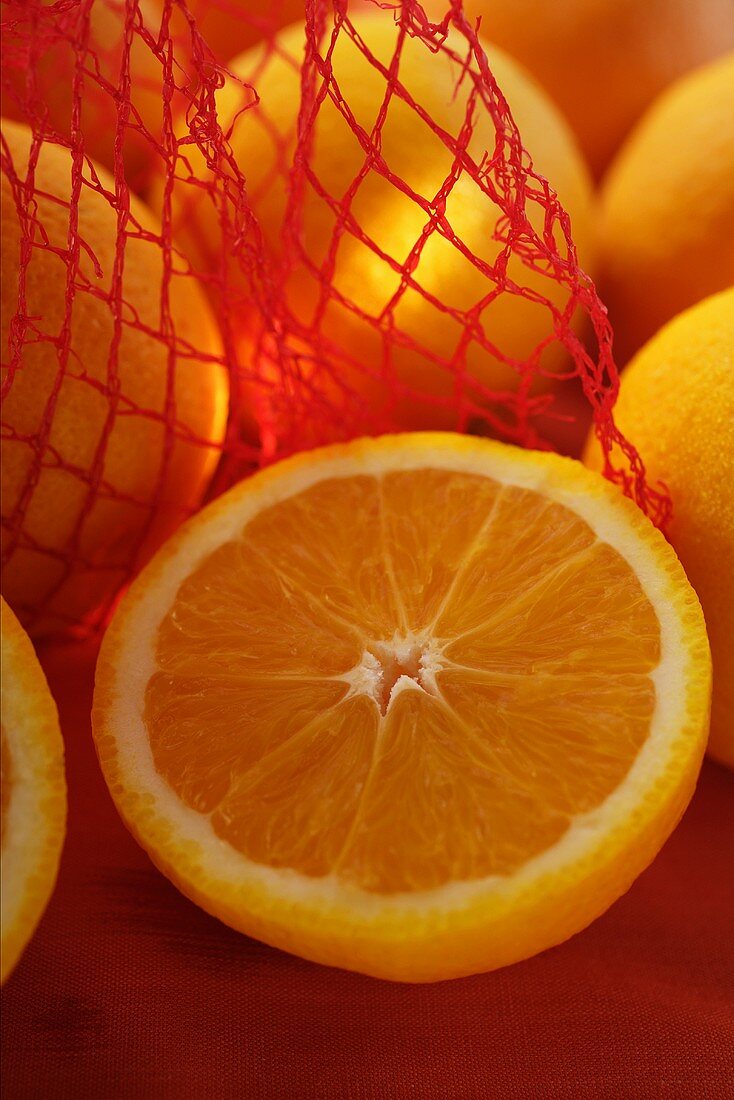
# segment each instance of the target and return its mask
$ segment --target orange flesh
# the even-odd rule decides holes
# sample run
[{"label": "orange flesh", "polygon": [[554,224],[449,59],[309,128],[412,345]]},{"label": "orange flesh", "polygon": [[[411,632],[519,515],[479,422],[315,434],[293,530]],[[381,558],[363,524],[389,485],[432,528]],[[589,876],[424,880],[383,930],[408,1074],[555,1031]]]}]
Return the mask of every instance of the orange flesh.
[{"label": "orange flesh", "polygon": [[476,475],[430,469],[325,481],[260,513],[237,539],[221,546],[183,583],[157,634],[157,670],[147,686],[144,716],[157,769],[186,805],[210,817],[216,833],[253,861],[317,876],[333,874],[368,891],[388,894],[511,872],[561,838],[574,817],[599,805],[624,778],[648,734],[656,697],[651,675],[660,657],[658,620],[630,567],[573,512],[533,491],[509,487]]}]

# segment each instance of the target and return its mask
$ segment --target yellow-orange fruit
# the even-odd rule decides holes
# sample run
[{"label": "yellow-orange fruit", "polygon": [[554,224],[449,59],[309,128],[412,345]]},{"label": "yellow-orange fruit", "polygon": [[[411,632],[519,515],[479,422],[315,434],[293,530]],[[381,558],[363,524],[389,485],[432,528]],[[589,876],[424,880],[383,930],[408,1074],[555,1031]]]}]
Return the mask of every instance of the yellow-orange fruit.
[{"label": "yellow-orange fruit", "polygon": [[734,284],[734,53],[684,78],[657,101],[632,134],[610,170],[603,188],[601,286],[615,329],[620,360],[624,361],[665,322],[698,300]]},{"label": "yellow-orange fruit", "polygon": [[[668,535],[702,604],[711,644],[714,676],[711,731],[709,754],[734,768],[734,288],[701,302],[672,320],[638,353],[624,373],[614,416],[619,426],[639,450],[652,480],[662,480],[670,489],[674,514]],[[599,448],[593,435],[586,444],[586,464],[600,466]]]},{"label": "yellow-orange fruit", "polygon": [[[127,181],[136,191],[141,189],[156,155],[152,141],[160,141],[163,121],[162,64],[138,30],[142,25],[155,41],[161,28],[161,0],[138,0],[132,25],[127,73],[123,73],[126,30],[126,0],[96,0],[87,7],[81,4],[53,14],[45,13],[36,25],[27,20],[31,9],[25,3],[11,0],[2,43],[16,61],[22,60],[35,32],[47,36],[33,70],[36,98],[33,118],[27,116],[11,94],[3,96],[3,115],[34,125],[48,113],[47,127],[65,137],[71,135],[76,78],[82,77],[79,99],[80,121],[85,153],[111,170],[114,166],[118,124],[118,92],[122,92],[128,78],[130,110],[121,148]],[[20,96],[27,76],[24,69],[15,67],[5,77]]]},{"label": "yellow-orange fruit", "polygon": [[[734,47],[734,5],[728,0],[565,0],[561,3],[545,0],[466,0],[465,11],[470,19],[482,18],[481,32],[526,65],[561,108],[574,129],[594,173],[601,172],[628,131],[653,99],[678,76]],[[433,0],[432,10],[446,10],[445,0]]]},{"label": "yellow-orange fruit", "polygon": [[[85,182],[76,209],[81,248],[70,316],[66,316],[67,281],[71,276],[69,240],[70,157],[66,148],[42,144],[33,175],[34,205],[20,202],[32,138],[26,126],[4,120],[2,134],[11,154],[2,174],[2,326],[3,370],[2,453],[3,595],[36,632],[77,620],[115,592],[131,564],[153,550],[201,497],[215,466],[227,416],[228,380],[221,364],[221,339],[203,292],[190,276],[172,275],[169,288],[170,313],[177,339],[171,352],[161,317],[163,255],[157,238],[161,228],[148,208],[133,198],[124,246],[119,332],[112,303],[115,265],[121,251],[117,212],[104,196]],[[30,256],[22,287],[26,307],[19,311],[21,249]],[[100,187],[114,195],[114,181],[97,165]],[[19,359],[14,350],[25,332]]]},{"label": "yellow-orange fruit", "polygon": [[[325,283],[332,292],[322,320],[316,355],[331,360],[330,345],[359,360],[357,368],[336,358],[334,387],[359,393],[373,410],[391,404],[392,422],[402,427],[451,426],[455,421],[457,374],[431,359],[450,360],[467,336],[466,314],[477,306],[475,323],[504,355],[521,362],[529,358],[541,341],[554,335],[549,306],[512,293],[502,293],[479,309],[479,303],[495,289],[492,280],[456,246],[457,240],[488,265],[496,262],[503,248],[496,235],[503,212],[466,172],[460,175],[446,202],[444,233],[431,233],[411,271],[415,286],[401,287],[402,271],[433,215],[388,178],[389,173],[431,204],[451,175],[455,156],[413,108],[393,95],[378,140],[382,167],[369,170],[350,199],[332,270],[329,257],[338,216],[312,183],[306,184],[302,218],[305,259],[286,284],[288,303],[299,322],[310,326]],[[259,47],[230,63],[234,73],[254,80],[260,104],[237,115],[249,97],[238,82],[228,81],[217,98],[220,121],[247,181],[248,195],[273,255],[279,250],[300,97],[299,63],[304,53],[304,28],[297,24],[278,37],[278,50],[265,58]],[[574,235],[583,266],[591,264],[593,231],[589,175],[564,120],[534,82],[503,53],[492,50],[491,64],[537,169],[549,179],[571,216]],[[406,36],[400,59],[400,83],[439,128],[456,136],[465,122],[468,81],[456,90],[461,68],[446,55],[431,53],[423,43]],[[315,123],[310,170],[325,194],[340,203],[365,165],[366,152],[354,130],[327,95]],[[385,78],[343,31],[330,59],[333,76],[356,124],[369,136],[380,115],[386,88]],[[177,212],[191,254],[213,258],[221,240],[217,211],[198,188]],[[465,376],[497,389],[518,387],[518,372],[472,338],[465,349]],[[393,19],[382,12],[358,17],[355,27],[380,64],[390,64],[399,38]],[[530,269],[512,254],[505,276],[562,308],[569,293],[548,271]],[[478,106],[468,153],[478,163],[496,147],[495,125],[488,112]],[[384,330],[392,323],[398,334],[390,347],[391,372],[411,393],[398,396],[381,375]],[[567,363],[565,348],[554,342],[541,355],[542,366],[550,372]],[[528,201],[527,213],[536,231],[542,232],[545,209]],[[194,174],[207,171],[194,152],[188,153]],[[327,370],[319,371],[317,384],[328,387]]]},{"label": "yellow-orange fruit", "polygon": [[6,603],[0,597],[0,643],[3,684],[0,712],[0,736],[1,808],[0,831],[1,866],[0,983],[6,980],[32,936],[47,904],[55,883],[66,824],[66,792],[63,743],[56,708],[41,667],[30,640]]},{"label": "yellow-orange fruit", "polygon": [[560,942],[589,923],[628,888],[673,830],[693,791],[708,732],[711,663],[701,607],[671,547],[632,503],[578,462],[456,433],[404,433],[305,452],[245,480],[204,510],[171,539],[126,593],[104,638],[95,675],[93,731],[103,772],[122,817],[156,864],[188,897],[236,929],[307,958],[389,979],[430,982],[504,966]]}]

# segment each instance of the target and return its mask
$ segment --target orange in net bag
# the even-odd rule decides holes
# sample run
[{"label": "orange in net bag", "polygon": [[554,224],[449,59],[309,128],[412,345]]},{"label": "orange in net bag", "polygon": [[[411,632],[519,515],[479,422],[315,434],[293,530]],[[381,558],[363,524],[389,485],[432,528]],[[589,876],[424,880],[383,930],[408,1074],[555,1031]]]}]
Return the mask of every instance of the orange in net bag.
[{"label": "orange in net bag", "polygon": [[[6,4],[3,17],[3,110],[21,122],[3,128],[3,560],[5,593],[32,632],[94,626],[104,620],[117,593],[182,518],[254,467],[316,444],[409,427],[440,427],[486,434],[525,446],[549,448],[590,408],[610,476],[660,525],[670,509],[666,493],[648,486],[640,456],[615,427],[612,412],[618,386],[607,314],[583,265],[594,253],[585,171],[561,117],[521,70],[482,39],[457,0],[439,12],[409,0],[400,5],[306,3],[303,24],[281,29],[294,16],[289,3],[274,5],[267,18],[256,3],[84,0],[69,4]],[[224,16],[232,30],[217,40],[248,51],[231,61],[209,47]]]}]

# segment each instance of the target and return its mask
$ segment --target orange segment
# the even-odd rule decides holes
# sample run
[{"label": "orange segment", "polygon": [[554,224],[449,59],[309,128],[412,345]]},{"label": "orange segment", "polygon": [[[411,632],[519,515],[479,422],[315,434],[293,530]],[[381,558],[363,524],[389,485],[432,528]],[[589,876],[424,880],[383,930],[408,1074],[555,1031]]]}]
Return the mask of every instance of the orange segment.
[{"label": "orange segment", "polygon": [[501,488],[492,478],[452,471],[424,469],[419,472],[405,471],[385,474],[380,480],[386,538],[395,582],[410,630],[418,631],[432,624],[458,571],[465,561],[467,549],[475,543],[491,512]]},{"label": "orange segment", "polygon": [[436,625],[437,632],[451,638],[485,625],[495,614],[502,613],[518,599],[532,592],[535,585],[542,582],[550,592],[555,582],[556,570],[574,569],[576,558],[594,544],[594,534],[587,524],[566,507],[549,501],[539,493],[514,487],[498,494],[495,505],[470,552],[470,557],[456,575],[447,602]]},{"label": "orange segment", "polygon": [[[632,505],[576,462],[440,433],[364,441],[295,458],[244,483],[203,513],[140,578],[124,601],[102,649],[95,701],[95,733],[103,766],[128,823],[182,889],[237,927],[314,958],[393,977],[425,978],[472,972],[523,957],[582,927],[613,900],[660,847],[690,794],[705,740],[710,670],[701,610],[669,546]],[[191,841],[200,854],[193,869],[186,852]]]},{"label": "orange segment", "polygon": [[354,665],[362,650],[352,627],[338,620],[279,571],[253,554],[248,540],[239,539],[223,544],[186,581],[161,627],[157,650],[160,669],[195,676],[205,667],[209,676],[240,679],[251,673],[272,673],[313,677],[341,672]]},{"label": "orange segment", "polygon": [[145,722],[151,733],[151,748],[157,769],[175,789],[186,804],[205,814],[215,809],[250,769],[324,715],[347,693],[347,685],[332,681],[273,679],[238,680],[236,673],[226,680],[209,673],[209,662],[203,661],[197,676],[156,674],[151,679],[146,696]]},{"label": "orange segment", "polygon": [[249,858],[273,867],[289,867],[306,875],[325,875],[330,872],[347,838],[369,770],[377,736],[378,717],[369,700],[362,696],[347,700],[309,725],[243,775],[213,815],[212,823],[216,832]]},{"label": "orange segment", "polygon": [[[577,676],[536,674],[531,677],[493,677],[457,669],[444,671],[439,677],[442,694],[468,738],[470,730],[475,740],[492,747],[492,767],[505,789],[518,791],[531,805],[532,818],[551,810],[563,815],[567,826],[574,815],[587,813],[600,804],[621,782],[647,736],[655,706],[655,688],[648,677],[626,675],[615,680],[603,672],[584,675],[582,683]],[[518,850],[514,867],[532,854],[531,848]]]},{"label": "orange segment", "polygon": [[[515,575],[515,589],[502,585],[499,599],[494,599],[494,576],[489,572],[483,585],[480,566],[471,570],[475,580],[475,588],[490,609],[486,621],[463,633],[453,634],[450,608],[436,626],[449,637],[445,656],[471,667],[534,674],[537,670],[574,673],[579,677],[595,672],[605,674],[613,687],[615,676],[628,672],[652,672],[660,657],[660,630],[657,614],[627,562],[610,546],[598,542],[584,551],[583,564],[578,556],[561,565],[552,558],[547,573],[524,587],[520,576]],[[472,626],[478,618],[460,612],[460,624]],[[625,689],[622,684],[617,692],[619,700],[624,699]],[[465,600],[470,603],[468,583]]]},{"label": "orange segment", "polygon": [[244,546],[259,556],[254,575],[261,570],[275,572],[288,592],[295,586],[306,605],[316,605],[324,613],[346,618],[352,631],[382,634],[385,628],[397,629],[402,624],[402,614],[390,572],[389,549],[384,538],[380,483],[374,478],[355,477],[348,479],[326,480],[283,502],[266,509],[249,523],[245,532]]},{"label": "orange segment", "polygon": [[354,835],[339,864],[339,873],[364,889],[381,893],[429,890],[450,883],[506,873],[523,860],[558,839],[568,822],[516,785],[508,785],[505,770],[496,762],[493,743],[464,730],[463,723],[438,700],[410,689],[397,697],[385,724],[380,753],[354,829]]}]

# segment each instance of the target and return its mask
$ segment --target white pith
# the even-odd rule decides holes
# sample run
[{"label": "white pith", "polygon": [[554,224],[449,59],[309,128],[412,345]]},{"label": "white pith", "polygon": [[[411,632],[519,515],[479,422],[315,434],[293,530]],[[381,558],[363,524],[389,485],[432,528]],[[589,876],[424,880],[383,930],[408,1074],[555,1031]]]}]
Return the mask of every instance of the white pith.
[{"label": "white pith", "polygon": [[[441,644],[426,631],[403,635],[395,634],[390,640],[375,640],[368,643],[359,662],[345,674],[333,678],[346,682],[349,687],[348,695],[364,695],[374,701],[384,717],[389,712],[396,698],[405,690],[418,690],[434,696],[440,694],[435,675],[450,663],[443,655]],[[398,666],[394,672],[392,666]]]},{"label": "white pith", "polygon": [[[558,871],[584,856],[640,806],[668,766],[686,703],[688,655],[677,612],[666,595],[668,579],[650,547],[640,540],[623,512],[608,505],[603,498],[575,490],[530,462],[494,451],[490,463],[479,449],[435,451],[428,442],[407,449],[398,447],[338,456],[288,471],[287,488],[275,477],[264,483],[259,492],[241,496],[239,508],[212,509],[206,523],[195,524],[142,595],[128,610],[117,665],[121,673],[104,727],[114,736],[122,786],[145,793],[148,813],[169,825],[178,845],[191,845],[186,862],[204,867],[208,883],[219,882],[223,890],[292,903],[322,911],[334,907],[364,921],[436,910],[446,913],[472,905],[478,897],[500,900],[525,889],[549,870]],[[216,834],[208,818],[186,807],[156,771],[142,718],[146,684],[156,669],[154,650],[157,628],[173,602],[181,582],[219,545],[240,535],[243,527],[257,512],[324,479],[431,467],[489,476],[505,484],[532,489],[572,509],[589,524],[601,541],[608,543],[630,563],[660,622],[661,660],[652,676],[658,701],[648,737],[623,783],[593,812],[578,817],[558,842],[510,876],[447,884],[435,890],[383,896],[368,893],[332,875],[317,880],[292,871],[267,867],[250,861]],[[346,676],[351,690],[376,695],[381,673],[379,659],[367,649],[361,662]],[[431,690],[431,680],[441,659],[437,645],[427,645],[422,666],[423,684],[407,676],[396,681],[389,703],[400,690]],[[416,639],[395,638],[396,651]]]}]

